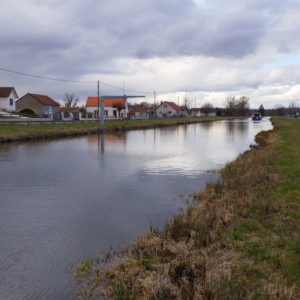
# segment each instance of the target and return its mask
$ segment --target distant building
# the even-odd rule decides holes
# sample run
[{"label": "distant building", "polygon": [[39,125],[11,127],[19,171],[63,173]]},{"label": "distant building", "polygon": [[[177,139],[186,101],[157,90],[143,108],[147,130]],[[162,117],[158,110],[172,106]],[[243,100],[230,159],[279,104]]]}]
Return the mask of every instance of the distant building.
[{"label": "distant building", "polygon": [[[127,116],[128,109],[127,104],[127,102],[125,98],[119,97],[121,98],[117,98],[105,99],[104,104],[104,108],[105,118],[108,119],[115,119],[126,118]],[[93,117],[98,117],[99,103],[98,97],[88,97],[86,101],[86,111],[89,115],[89,113],[93,114]]]},{"label": "distant building", "polygon": [[15,103],[18,98],[18,96],[16,92],[14,87],[0,87],[0,109],[11,111],[15,111]]},{"label": "distant building", "polygon": [[55,101],[49,97],[45,95],[33,94],[28,93],[16,101],[16,111],[22,113],[30,115],[33,115],[41,117],[51,117],[56,116],[59,111],[60,104]]},{"label": "distant building", "polygon": [[79,120],[79,108],[77,107],[60,107],[59,110],[61,120],[65,121],[72,120]]},{"label": "distant building", "polygon": [[151,114],[151,109],[146,107],[137,107],[130,110],[130,118],[133,119],[149,119],[149,118]]},{"label": "distant building", "polygon": [[190,111],[190,116],[193,117],[201,117],[216,116],[216,110],[213,108],[203,108],[205,109],[201,108],[192,108]]},{"label": "distant building", "polygon": [[156,115],[158,118],[177,117],[184,117],[188,116],[188,111],[186,107],[187,106],[178,106],[176,103],[168,101],[163,101],[156,109]]}]

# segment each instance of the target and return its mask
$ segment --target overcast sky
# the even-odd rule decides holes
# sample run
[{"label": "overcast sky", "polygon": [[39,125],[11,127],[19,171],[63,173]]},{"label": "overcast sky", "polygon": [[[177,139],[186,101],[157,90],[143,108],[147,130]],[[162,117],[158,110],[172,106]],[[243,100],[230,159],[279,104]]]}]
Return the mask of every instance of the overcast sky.
[{"label": "overcast sky", "polygon": [[122,87],[125,81],[126,94],[140,94],[148,96],[147,101],[153,101],[153,90],[158,92],[158,100],[183,101],[185,91],[192,105],[200,106],[208,101],[217,106],[222,106],[229,95],[244,95],[250,97],[251,107],[255,108],[261,103],[266,107],[273,107],[278,104],[287,105],[292,102],[300,104],[300,0],[121,0],[29,0],[25,1],[13,0],[0,0],[0,68],[44,76],[71,80],[88,81],[81,83],[69,83],[44,80],[27,77],[0,71],[0,86],[14,86],[20,97],[28,92],[46,94],[57,100],[61,100],[65,92],[77,94],[83,102],[87,96],[97,96],[96,81],[100,80],[121,89],[101,84],[101,93],[106,94],[123,94]]}]

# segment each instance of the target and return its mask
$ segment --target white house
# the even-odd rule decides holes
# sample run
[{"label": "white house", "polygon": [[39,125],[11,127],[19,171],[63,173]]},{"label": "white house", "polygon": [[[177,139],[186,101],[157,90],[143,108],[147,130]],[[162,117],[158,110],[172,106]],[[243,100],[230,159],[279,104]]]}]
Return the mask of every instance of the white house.
[{"label": "white house", "polygon": [[[105,99],[104,103],[105,109],[104,107],[105,117],[107,119],[113,119],[126,118],[128,110],[127,103],[126,99],[122,97],[118,98]],[[86,109],[87,113],[92,113],[94,117],[98,117],[99,102],[98,97],[88,97],[86,103]]]},{"label": "white house", "polygon": [[16,92],[14,87],[0,87],[0,109],[6,110],[9,111],[15,111],[15,102],[18,98],[18,96]]},{"label": "white house", "polygon": [[156,111],[156,115],[158,118],[175,117],[184,117],[188,116],[188,111],[186,107],[187,106],[178,106],[176,103],[168,101],[164,101],[157,107]]}]

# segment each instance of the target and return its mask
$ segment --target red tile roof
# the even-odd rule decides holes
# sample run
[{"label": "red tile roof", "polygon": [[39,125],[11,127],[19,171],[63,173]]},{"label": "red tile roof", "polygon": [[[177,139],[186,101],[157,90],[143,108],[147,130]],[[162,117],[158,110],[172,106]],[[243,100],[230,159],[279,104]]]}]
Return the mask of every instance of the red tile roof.
[{"label": "red tile roof", "polygon": [[44,105],[53,106],[59,106],[61,105],[49,97],[45,95],[43,95],[27,93],[27,94],[17,100],[16,102],[20,101],[24,97],[28,95],[35,99],[37,101]]},{"label": "red tile roof", "polygon": [[165,101],[161,103],[161,105],[166,104],[167,104],[173,108],[174,110],[178,111],[182,111],[186,110],[186,107],[184,106],[179,106],[175,103],[170,101]]},{"label": "red tile roof", "polygon": [[60,107],[59,110],[59,112],[68,113],[75,113],[79,111],[80,110],[76,107]]},{"label": "red tile roof", "polygon": [[135,107],[137,108],[133,108],[132,111],[134,113],[138,112],[141,113],[149,112],[151,109],[146,107]]},{"label": "red tile roof", "polygon": [[[120,97],[121,98],[117,98],[105,99],[105,106],[110,107],[120,106],[125,108],[125,99]],[[89,107],[98,107],[99,105],[98,97],[88,97],[86,102],[86,106]]]},{"label": "red tile roof", "polygon": [[9,97],[9,96],[14,89],[14,87],[0,87],[0,97]]},{"label": "red tile roof", "polygon": [[29,95],[39,102],[44,105],[53,106],[59,106],[61,105],[49,97],[45,95],[34,94],[28,93],[28,95]]}]

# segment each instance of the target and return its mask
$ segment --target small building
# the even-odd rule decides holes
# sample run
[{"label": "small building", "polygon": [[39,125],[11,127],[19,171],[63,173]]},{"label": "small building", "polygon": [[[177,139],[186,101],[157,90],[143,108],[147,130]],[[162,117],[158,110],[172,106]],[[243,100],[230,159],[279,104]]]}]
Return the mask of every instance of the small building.
[{"label": "small building", "polygon": [[149,119],[151,114],[151,109],[146,107],[135,107],[137,108],[133,108],[130,112],[130,118],[133,119]]},{"label": "small building", "polygon": [[199,117],[203,116],[203,114],[200,108],[192,108],[190,111],[190,116],[193,117]]},{"label": "small building", "polygon": [[190,111],[190,116],[193,117],[205,117],[216,116],[216,110],[213,108],[192,108]]},{"label": "small building", "polygon": [[6,110],[9,111],[15,111],[15,103],[18,98],[18,96],[16,92],[14,87],[0,87],[0,109]]},{"label": "small building", "polygon": [[61,120],[65,121],[72,120],[79,120],[79,108],[77,107],[60,107],[59,110],[60,115],[61,119]]},{"label": "small building", "polygon": [[[121,97],[119,98],[113,98],[109,99],[109,98],[105,99],[104,104],[105,108],[104,106],[105,119],[115,119],[126,118],[128,109],[127,106],[127,102],[125,98]],[[86,110],[87,114],[92,114],[94,118],[98,117],[99,106],[99,102],[98,97],[88,97],[86,101]]]},{"label": "small building", "polygon": [[186,106],[180,106],[173,102],[167,101],[163,101],[156,109],[156,115],[158,118],[177,117],[187,117],[188,115],[188,111]]},{"label": "small building", "polygon": [[45,95],[34,94],[28,93],[16,101],[16,111],[22,113],[29,115],[37,116],[42,117],[54,117],[58,115],[60,104],[55,101],[49,97]]}]

